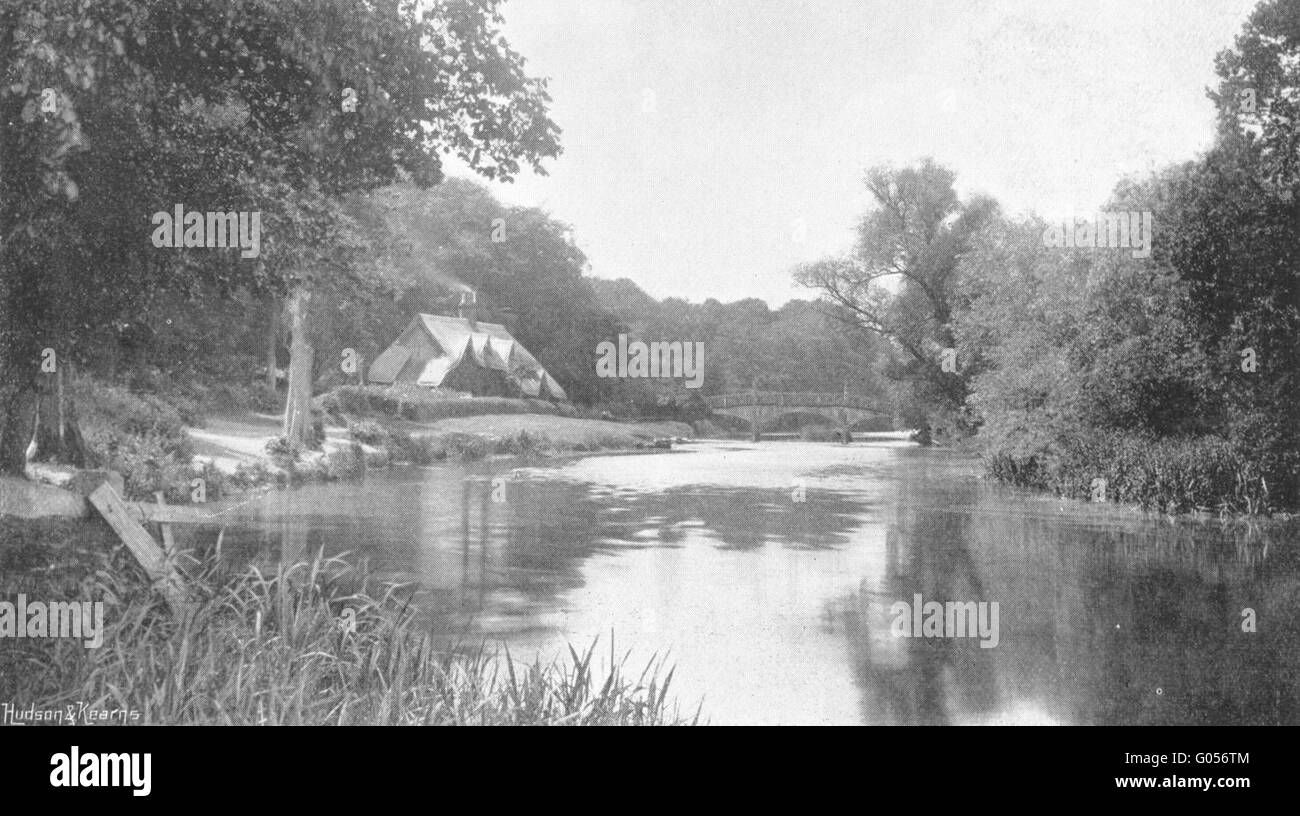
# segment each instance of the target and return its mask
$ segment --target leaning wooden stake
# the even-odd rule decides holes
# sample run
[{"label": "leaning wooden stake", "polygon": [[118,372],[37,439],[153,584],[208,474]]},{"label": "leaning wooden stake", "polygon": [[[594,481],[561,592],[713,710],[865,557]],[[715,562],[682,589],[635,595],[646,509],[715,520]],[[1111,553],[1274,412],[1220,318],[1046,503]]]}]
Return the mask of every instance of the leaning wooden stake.
[{"label": "leaning wooden stake", "polygon": [[[173,534],[171,524],[164,522],[159,522],[158,526],[160,530],[164,548],[168,556],[174,557],[176,552]],[[163,491],[155,491],[156,504],[160,507],[165,507],[164,495]]]},{"label": "leaning wooden stake", "polygon": [[144,569],[156,587],[164,594],[173,613],[183,618],[188,610],[187,594],[181,577],[168,562],[165,554],[145,529],[133,516],[131,512],[107,481],[91,493],[89,500],[114,530]]}]

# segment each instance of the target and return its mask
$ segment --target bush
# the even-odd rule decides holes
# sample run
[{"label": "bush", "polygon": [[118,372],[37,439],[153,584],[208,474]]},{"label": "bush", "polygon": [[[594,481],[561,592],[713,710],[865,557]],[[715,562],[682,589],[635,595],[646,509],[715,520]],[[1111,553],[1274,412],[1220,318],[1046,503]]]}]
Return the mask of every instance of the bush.
[{"label": "bush", "polygon": [[371,420],[363,420],[361,421],[350,421],[347,426],[351,437],[361,443],[374,447],[383,446],[389,439],[389,434],[382,426]]},{"label": "bush", "polygon": [[78,379],[69,386],[77,407],[79,423],[91,466],[111,468],[124,474],[127,499],[148,499],[158,489],[178,496],[179,486],[188,484],[192,444],[184,429],[184,421],[177,409],[158,396],[150,394],[135,394],[123,387],[85,379]]},{"label": "bush", "polygon": [[210,462],[203,462],[201,466],[192,465],[189,476],[191,480],[167,493],[165,497],[168,503],[189,503],[193,497],[191,483],[194,478],[201,478],[203,482],[206,501],[214,501],[223,498],[231,490],[229,477],[222,471]]},{"label": "bush", "polygon": [[292,456],[293,452],[293,447],[287,437],[281,435],[268,440],[265,446],[265,451],[275,457]]},{"label": "bush", "polygon": [[493,442],[483,437],[471,434],[459,433],[449,433],[436,437],[430,438],[432,454],[436,459],[452,458],[464,461],[472,461],[482,459],[488,456],[493,451]]},{"label": "bush", "polygon": [[418,465],[428,465],[435,461],[445,459],[447,455],[446,449],[438,443],[434,437],[426,436],[414,436],[403,431],[394,431],[390,433],[389,447],[390,455],[395,460]]},{"label": "bush", "polygon": [[79,380],[70,388],[76,402],[83,434],[94,451],[110,457],[116,446],[129,437],[157,439],[159,446],[168,452],[184,451],[189,442],[180,413],[166,402],[150,394],[135,394],[122,387],[88,380]]},{"label": "bush", "polygon": [[244,489],[271,483],[283,483],[287,478],[283,472],[272,472],[262,461],[258,460],[251,463],[242,462],[237,465],[234,473],[226,478],[227,483],[235,488]]},{"label": "bush", "polygon": [[365,455],[359,443],[354,441],[349,445],[330,451],[325,457],[326,467],[326,478],[331,480],[344,479],[355,479],[364,476],[366,465]]},{"label": "bush", "polygon": [[493,446],[494,453],[509,455],[532,456],[543,455],[554,450],[554,446],[545,434],[531,434],[526,430],[521,429],[515,434],[495,440]]}]

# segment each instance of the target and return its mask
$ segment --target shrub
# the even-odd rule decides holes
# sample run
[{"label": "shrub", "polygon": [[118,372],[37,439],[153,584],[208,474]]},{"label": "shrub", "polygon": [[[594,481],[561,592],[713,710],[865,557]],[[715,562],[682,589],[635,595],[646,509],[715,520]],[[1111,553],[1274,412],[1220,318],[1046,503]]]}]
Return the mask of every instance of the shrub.
[{"label": "shrub", "polygon": [[445,459],[447,455],[446,449],[433,437],[424,435],[414,436],[403,431],[393,431],[390,435],[389,451],[393,459],[419,465],[427,465],[438,460]]},{"label": "shrub", "polygon": [[242,462],[237,465],[234,473],[226,478],[228,483],[233,487],[242,489],[260,486],[264,484],[282,482],[285,478],[283,473],[273,473],[260,459],[250,463]]},{"label": "shrub", "polygon": [[329,452],[325,457],[326,469],[325,477],[332,480],[341,479],[354,479],[364,476],[366,465],[365,456],[360,444],[354,441],[349,445],[338,448]]},{"label": "shrub", "polygon": [[370,446],[377,447],[385,444],[389,439],[389,434],[381,425],[371,420],[363,420],[359,421],[349,421],[348,426],[349,433],[353,439]]},{"label": "shrub", "polygon": [[281,435],[268,440],[265,446],[265,451],[275,457],[284,456],[292,456],[293,452],[293,447],[287,437]]},{"label": "shrub", "polygon": [[433,454],[436,459],[452,458],[468,461],[483,459],[492,452],[493,444],[490,440],[477,435],[461,433],[450,433],[431,438]]},{"label": "shrub", "polygon": [[166,498],[169,503],[189,503],[192,498],[192,494],[190,481],[195,478],[203,478],[205,495],[207,501],[221,500],[231,490],[230,477],[210,462],[203,462],[199,467],[191,466],[190,474],[190,480],[183,484],[177,489],[167,493]]},{"label": "shrub", "polygon": [[159,446],[168,452],[184,451],[189,441],[184,431],[184,423],[178,411],[164,401],[150,394],[135,394],[122,387],[81,379],[70,388],[76,401],[83,435],[96,453],[111,455],[117,445],[128,437],[155,438]]},{"label": "shrub", "polygon": [[158,489],[178,496],[179,486],[188,483],[192,444],[185,431],[183,418],[177,409],[154,394],[135,394],[123,387],[80,378],[71,383],[70,390],[77,406],[79,423],[91,466],[105,467],[122,472],[128,499],[147,499]]},{"label": "shrub", "polygon": [[553,450],[554,446],[545,434],[531,434],[526,430],[521,429],[517,433],[495,440],[493,444],[493,452],[499,454],[527,456],[542,455]]}]

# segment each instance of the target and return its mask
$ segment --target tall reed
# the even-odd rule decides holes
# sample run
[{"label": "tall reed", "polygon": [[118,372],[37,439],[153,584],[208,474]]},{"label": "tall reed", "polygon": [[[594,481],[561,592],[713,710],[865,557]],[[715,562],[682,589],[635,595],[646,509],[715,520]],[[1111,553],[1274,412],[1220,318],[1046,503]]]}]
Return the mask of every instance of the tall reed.
[{"label": "tall reed", "polygon": [[318,554],[312,561],[264,574],[254,567],[234,572],[216,556],[188,565],[195,604],[189,616],[177,621],[138,578],[99,569],[88,593],[108,600],[103,647],[91,650],[70,639],[21,640],[0,654],[0,699],[49,708],[81,703],[140,712],[137,722],[162,724],[621,725],[695,724],[700,711],[684,716],[668,697],[674,670],[652,657],[640,672],[628,671],[628,654],[617,659],[611,642],[607,661],[597,659],[596,643],[581,651],[571,647],[564,659],[520,665],[507,651],[440,641],[431,634],[405,589],[390,585],[372,593],[369,578],[356,573],[343,557],[323,558]]}]

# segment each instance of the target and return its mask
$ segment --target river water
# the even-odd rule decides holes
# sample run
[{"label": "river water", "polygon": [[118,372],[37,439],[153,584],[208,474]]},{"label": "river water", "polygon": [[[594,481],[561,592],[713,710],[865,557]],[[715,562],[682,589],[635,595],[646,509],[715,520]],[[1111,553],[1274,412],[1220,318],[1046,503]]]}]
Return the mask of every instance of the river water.
[{"label": "river water", "polygon": [[689,713],[700,703],[710,723],[1079,724],[1300,723],[1300,564],[1295,523],[1173,519],[1013,489],[981,478],[976,460],[887,438],[845,446],[801,441],[699,442],[651,455],[601,455],[531,464],[505,461],[369,473],[363,482],[312,485],[268,495],[235,510],[224,542],[268,560],[301,561],[320,548],[368,563],[381,577],[415,584],[430,626],[442,634],[508,644],[512,655],[548,660],[597,641],[639,667],[656,654],[675,667],[674,696]]}]

